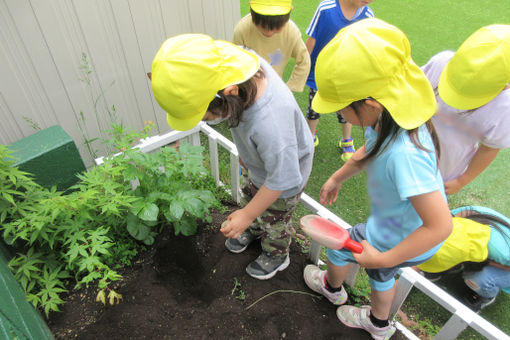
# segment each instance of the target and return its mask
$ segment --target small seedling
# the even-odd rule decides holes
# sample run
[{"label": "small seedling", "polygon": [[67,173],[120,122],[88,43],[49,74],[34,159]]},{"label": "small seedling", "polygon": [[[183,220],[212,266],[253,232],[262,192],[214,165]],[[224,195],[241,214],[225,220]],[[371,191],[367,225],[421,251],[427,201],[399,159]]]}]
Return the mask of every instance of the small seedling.
[{"label": "small seedling", "polygon": [[[241,284],[237,278],[238,277],[234,277],[234,286],[232,290],[231,295],[235,295],[235,298],[241,301],[244,301],[246,298],[246,293],[242,290],[241,285]],[[234,294],[238,293],[237,294],[237,295]]]}]

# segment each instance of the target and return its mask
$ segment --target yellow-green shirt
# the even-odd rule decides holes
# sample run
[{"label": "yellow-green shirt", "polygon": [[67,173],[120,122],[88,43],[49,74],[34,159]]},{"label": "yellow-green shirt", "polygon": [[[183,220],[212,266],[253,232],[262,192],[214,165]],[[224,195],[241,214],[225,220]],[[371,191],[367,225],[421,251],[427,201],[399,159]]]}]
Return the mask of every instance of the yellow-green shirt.
[{"label": "yellow-green shirt", "polygon": [[251,15],[249,14],[239,21],[234,30],[233,43],[239,45],[245,46],[253,50],[270,63],[270,64],[281,77],[290,58],[295,59],[295,66],[286,85],[293,91],[299,92],[303,91],[310,68],[310,56],[303,41],[301,33],[299,29],[293,21],[289,20],[280,33],[277,33],[270,37],[265,37],[257,28],[252,21]]}]

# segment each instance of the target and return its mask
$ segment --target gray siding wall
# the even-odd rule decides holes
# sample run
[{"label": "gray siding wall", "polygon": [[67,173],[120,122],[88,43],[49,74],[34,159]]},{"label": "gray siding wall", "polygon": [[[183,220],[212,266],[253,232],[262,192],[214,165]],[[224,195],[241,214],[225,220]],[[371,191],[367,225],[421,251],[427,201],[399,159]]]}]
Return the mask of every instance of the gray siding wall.
[{"label": "gray siding wall", "polygon": [[[240,17],[239,0],[0,0],[0,144],[9,144],[35,132],[34,126],[45,128],[58,124],[74,139],[88,167],[92,164],[92,158],[84,144],[85,138],[106,137],[102,131],[109,129],[110,122],[115,119],[131,129],[141,129],[146,121],[152,120],[155,124],[152,134],[160,134],[170,130],[166,122],[164,113],[154,100],[146,73],[150,71],[153,57],[164,40],[174,35],[193,32],[210,34],[215,39],[231,40],[234,27]],[[91,146],[100,156],[105,152],[99,141],[94,141]]]}]

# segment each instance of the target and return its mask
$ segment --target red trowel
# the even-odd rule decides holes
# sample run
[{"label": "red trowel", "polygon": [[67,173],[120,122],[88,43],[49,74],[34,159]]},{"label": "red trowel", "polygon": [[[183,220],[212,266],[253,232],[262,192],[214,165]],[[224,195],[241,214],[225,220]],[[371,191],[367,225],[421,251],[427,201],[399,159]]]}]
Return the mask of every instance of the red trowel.
[{"label": "red trowel", "polygon": [[356,253],[360,253],[364,250],[361,244],[351,239],[347,230],[335,223],[325,218],[315,215],[305,215],[300,220],[300,224],[302,229],[310,238],[318,243],[331,249],[340,249],[345,248]]}]

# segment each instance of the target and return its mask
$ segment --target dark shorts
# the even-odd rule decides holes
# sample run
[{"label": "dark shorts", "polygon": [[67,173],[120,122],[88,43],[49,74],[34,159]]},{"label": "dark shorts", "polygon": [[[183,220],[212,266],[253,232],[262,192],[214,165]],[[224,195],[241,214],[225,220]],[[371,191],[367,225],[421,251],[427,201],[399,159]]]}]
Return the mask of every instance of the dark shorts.
[{"label": "dark shorts", "polygon": [[[320,114],[314,111],[311,106],[313,98],[317,92],[317,91],[311,88],[310,87],[309,96],[309,105],[308,105],[306,118],[309,120],[316,120],[320,118]],[[340,113],[337,112],[337,118],[339,123],[343,124],[347,123],[347,122]]]}]

